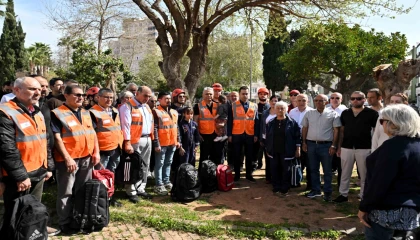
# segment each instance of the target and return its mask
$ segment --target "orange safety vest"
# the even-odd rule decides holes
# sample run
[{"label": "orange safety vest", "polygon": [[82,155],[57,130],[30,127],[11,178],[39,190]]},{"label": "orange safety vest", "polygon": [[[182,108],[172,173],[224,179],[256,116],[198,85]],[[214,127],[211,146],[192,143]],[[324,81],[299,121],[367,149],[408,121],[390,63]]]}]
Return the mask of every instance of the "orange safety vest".
[{"label": "orange safety vest", "polygon": [[174,109],[169,109],[170,113],[169,113],[160,106],[158,106],[155,110],[157,116],[159,120],[159,126],[158,131],[159,143],[161,147],[176,145],[177,143],[177,137],[178,131],[177,132],[178,124],[177,126],[178,114]]},{"label": "orange safety vest", "polygon": [[254,131],[255,119],[257,111],[257,106],[254,102],[249,102],[249,107],[247,112],[245,114],[245,111],[240,101],[239,100],[232,104],[233,117],[233,121],[232,134],[243,134],[244,132],[248,135],[254,136]]},{"label": "orange safety vest", "polygon": [[[135,101],[134,99],[131,99],[125,103],[131,108],[131,116],[132,120],[130,128],[130,139],[131,144],[134,144],[139,142],[142,134],[143,120],[143,116],[139,107]],[[154,139],[153,135],[154,125],[153,118],[152,116],[151,129],[151,133],[150,135],[152,140]],[[149,113],[153,116],[152,111],[148,105],[146,103],[146,107]]]},{"label": "orange safety vest", "polygon": [[96,132],[98,140],[99,148],[102,151],[108,151],[115,150],[118,146],[122,147],[123,137],[121,127],[120,120],[118,112],[115,108],[112,108],[112,111],[117,114],[115,120],[115,122],[110,115],[97,104],[88,110],[95,116],[96,120]]},{"label": "orange safety vest", "polygon": [[[38,169],[43,166],[47,169],[47,135],[44,117],[40,111],[32,117],[27,114],[13,101],[8,102],[0,105],[0,111],[4,112],[14,123],[16,136],[15,140],[17,149],[19,150],[23,164],[27,172],[30,172]],[[3,169],[3,175],[6,176],[7,172]]]},{"label": "orange safety vest", "polygon": [[218,103],[213,102],[212,107],[212,111],[210,112],[204,100],[198,105],[199,106],[200,114],[198,120],[199,124],[199,132],[202,134],[211,134],[216,131],[215,130],[215,121],[214,117],[217,115],[217,111]]},{"label": "orange safety vest", "polygon": [[[93,154],[96,134],[94,128],[93,130],[92,121],[89,111],[82,109],[80,110],[81,112],[82,123],[80,123],[78,119],[68,107],[64,105],[52,110],[52,111],[60,121],[62,125],[61,136],[63,142],[66,149],[69,154],[73,159],[86,157]],[[54,151],[54,156],[56,161],[60,162],[64,161],[63,156],[56,151]]]}]

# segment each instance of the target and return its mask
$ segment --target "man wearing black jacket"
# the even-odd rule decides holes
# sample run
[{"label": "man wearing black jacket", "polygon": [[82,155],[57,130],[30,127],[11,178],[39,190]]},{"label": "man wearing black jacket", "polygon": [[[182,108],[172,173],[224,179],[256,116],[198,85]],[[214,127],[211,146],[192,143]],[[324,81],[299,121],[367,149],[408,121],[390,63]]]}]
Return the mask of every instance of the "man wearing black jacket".
[{"label": "man wearing black jacket", "polygon": [[45,122],[40,110],[36,105],[41,95],[41,87],[39,83],[36,79],[28,77],[16,79],[14,86],[16,97],[9,102],[0,105],[0,157],[0,163],[2,170],[4,176],[2,180],[6,187],[4,194],[4,206],[5,210],[3,227],[0,234],[4,235],[10,220],[13,200],[23,195],[25,191],[28,191],[40,201],[42,194],[44,180],[50,178],[54,169],[54,163],[52,159],[50,150],[47,146],[49,139],[48,134],[45,134],[46,130]]}]

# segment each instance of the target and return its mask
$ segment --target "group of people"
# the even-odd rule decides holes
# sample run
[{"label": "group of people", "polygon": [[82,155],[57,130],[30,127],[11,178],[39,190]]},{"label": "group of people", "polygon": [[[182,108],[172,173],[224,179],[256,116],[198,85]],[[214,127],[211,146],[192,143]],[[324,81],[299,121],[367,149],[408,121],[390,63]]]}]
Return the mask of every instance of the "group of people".
[{"label": "group of people", "polygon": [[[88,180],[92,178],[92,169],[101,166],[114,172],[118,166],[123,152],[130,154],[137,152],[140,156],[142,177],[138,182],[125,185],[127,199],[136,204],[140,198],[149,199],[154,196],[146,191],[148,184],[148,176],[154,175],[154,192],[158,195],[167,195],[172,188],[171,173],[182,163],[189,163],[196,166],[196,152],[200,147],[199,168],[205,159],[222,165],[227,157],[228,164],[234,168],[234,181],[240,181],[242,168],[245,159],[245,179],[252,183],[256,182],[252,172],[263,167],[263,155],[265,160],[265,182],[272,185],[273,194],[285,197],[291,189],[290,172],[292,160],[298,159],[306,173],[306,198],[323,197],[324,201],[340,203],[348,201],[350,180],[356,160],[361,189],[358,196],[361,200],[359,216],[362,222],[369,226],[371,239],[380,234],[391,234],[390,229],[403,231],[419,225],[420,196],[418,166],[420,158],[419,151],[419,121],[417,113],[408,106],[407,97],[402,93],[392,96],[390,106],[383,108],[379,89],[370,89],[366,96],[363,92],[355,91],[350,96],[351,108],[341,105],[343,98],[340,93],[332,93],[329,97],[321,93],[314,98],[315,109],[308,106],[309,98],[297,90],[290,91],[290,105],[273,95],[265,88],[258,89],[258,103],[251,102],[249,87],[243,86],[225,95],[221,84],[217,83],[204,88],[201,100],[192,107],[188,105],[186,92],[182,89],[154,94],[151,88],[130,83],[118,97],[111,89],[94,87],[88,89],[85,94],[83,89],[76,81],[53,78],[48,82],[44,77],[36,75],[17,79],[10,88],[11,83],[5,84],[0,111],[0,166],[3,174],[0,186],[0,195],[4,189],[5,220],[11,213],[12,201],[28,191],[41,201],[44,182],[54,175],[57,185],[57,212],[60,231],[68,235],[75,231],[70,224],[72,220],[73,195]],[[413,217],[403,223],[391,222],[390,211],[396,210],[401,214],[408,214]],[[333,199],[332,179],[334,170],[338,172],[339,195]],[[112,206],[121,206],[117,199],[109,199]],[[324,183],[321,189],[320,164],[323,171]],[[59,233],[55,229],[49,228],[52,234]],[[367,99],[371,107],[364,106]]]}]

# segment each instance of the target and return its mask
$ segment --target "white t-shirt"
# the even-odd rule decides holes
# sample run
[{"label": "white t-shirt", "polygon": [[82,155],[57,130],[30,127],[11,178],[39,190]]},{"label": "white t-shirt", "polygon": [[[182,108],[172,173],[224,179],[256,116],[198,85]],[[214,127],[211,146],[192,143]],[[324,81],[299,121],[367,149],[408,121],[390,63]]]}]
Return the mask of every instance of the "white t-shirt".
[{"label": "white t-shirt", "polygon": [[296,121],[301,129],[302,129],[302,127],[301,123],[303,118],[308,111],[312,110],[314,109],[308,106],[307,106],[304,111],[300,112],[298,107],[293,108],[289,113],[289,116]]},{"label": "white t-shirt", "polygon": [[332,106],[327,107],[327,109],[332,110],[338,113],[339,116],[341,116],[341,114],[344,110],[349,109],[344,105],[339,105],[337,108],[333,109]]},{"label": "white t-shirt", "polygon": [[3,103],[5,103],[9,101],[15,97],[15,94],[13,93],[9,93],[5,95],[2,96],[4,97],[2,97],[0,102]]}]

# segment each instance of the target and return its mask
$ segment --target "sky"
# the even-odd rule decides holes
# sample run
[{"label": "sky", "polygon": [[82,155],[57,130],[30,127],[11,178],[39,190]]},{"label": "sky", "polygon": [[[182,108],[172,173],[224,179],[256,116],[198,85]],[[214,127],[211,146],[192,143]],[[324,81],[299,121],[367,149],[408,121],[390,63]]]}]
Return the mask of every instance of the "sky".
[{"label": "sky", "polygon": [[[53,51],[57,48],[57,44],[58,40],[61,36],[59,32],[49,28],[46,23],[47,19],[42,12],[46,0],[15,0],[15,12],[22,23],[24,32],[26,32],[25,46],[27,47],[36,42],[42,42],[50,45]],[[402,4],[407,7],[415,6],[409,14],[395,16],[395,19],[375,17],[371,17],[366,19],[356,21],[361,25],[366,27],[366,30],[373,28],[377,31],[381,31],[387,34],[398,31],[407,36],[408,43],[411,47],[420,43],[420,18],[418,17],[420,13],[420,3],[415,0],[397,0],[398,4]],[[0,24],[0,29],[2,29],[2,21]]]}]

